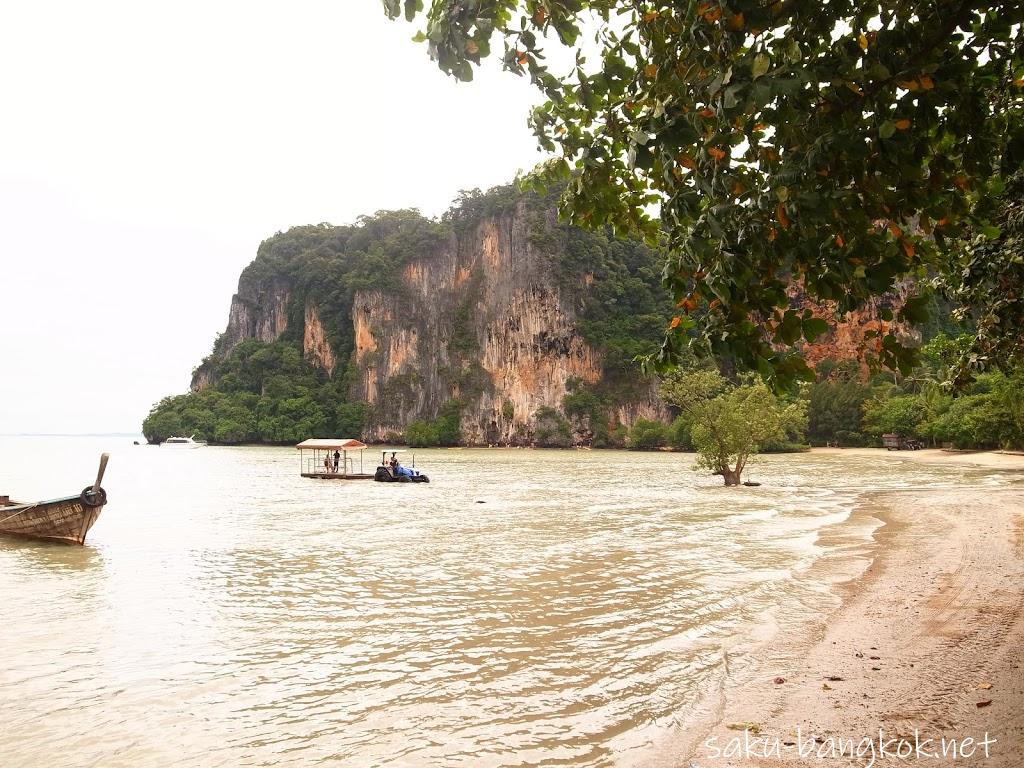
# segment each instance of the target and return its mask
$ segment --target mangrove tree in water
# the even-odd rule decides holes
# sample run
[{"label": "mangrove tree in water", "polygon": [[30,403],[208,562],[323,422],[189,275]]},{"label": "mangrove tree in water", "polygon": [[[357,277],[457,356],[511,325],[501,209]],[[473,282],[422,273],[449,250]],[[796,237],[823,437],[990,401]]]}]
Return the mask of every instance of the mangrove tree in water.
[{"label": "mangrove tree in water", "polygon": [[661,387],[660,396],[668,403],[680,409],[690,420],[690,437],[698,454],[697,465],[721,476],[726,486],[739,485],[751,456],[771,443],[781,441],[806,430],[806,404],[801,400],[785,405],[760,379],[734,386],[717,372],[704,370],[690,373],[677,371],[667,377]]}]

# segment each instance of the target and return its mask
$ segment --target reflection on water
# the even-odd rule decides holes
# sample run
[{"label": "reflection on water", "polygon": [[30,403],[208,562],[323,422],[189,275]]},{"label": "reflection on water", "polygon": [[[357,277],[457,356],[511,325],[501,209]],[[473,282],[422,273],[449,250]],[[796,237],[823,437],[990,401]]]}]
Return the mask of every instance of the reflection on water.
[{"label": "reflection on water", "polygon": [[[322,760],[347,765],[605,765],[642,763],[694,715],[725,674],[752,674],[750,649],[758,642],[820,618],[835,602],[829,581],[853,575],[876,520],[849,512],[861,488],[951,483],[956,470],[809,455],[764,458],[755,470],[761,489],[726,489],[689,470],[691,456],[615,452],[421,451],[416,462],[432,476],[429,486],[301,480],[294,450],[212,448],[178,453],[125,442],[112,458],[106,482],[111,500],[85,548],[6,541],[0,544],[0,579],[5,587],[0,639],[6,658],[0,673],[1,749],[11,765],[306,765]],[[53,484],[38,473],[39,457],[54,446],[9,437],[0,441],[3,483]],[[67,439],[60,447],[73,489],[87,480],[103,443]],[[999,482],[975,471],[971,482]]]},{"label": "reflection on water", "polygon": [[80,547],[54,542],[38,541],[26,538],[0,536],[0,555],[6,562],[7,567],[22,574],[32,581],[41,578],[46,578],[56,572],[77,572],[103,567],[103,556],[101,551],[92,547]]}]

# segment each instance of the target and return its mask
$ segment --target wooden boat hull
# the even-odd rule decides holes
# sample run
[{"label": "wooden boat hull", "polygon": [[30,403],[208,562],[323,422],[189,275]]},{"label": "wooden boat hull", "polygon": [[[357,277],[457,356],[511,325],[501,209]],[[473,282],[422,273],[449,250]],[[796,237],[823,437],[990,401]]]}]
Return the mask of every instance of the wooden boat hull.
[{"label": "wooden boat hull", "polygon": [[[103,503],[93,506],[85,503],[82,495],[28,504],[10,504],[0,507],[0,534],[11,535],[83,545],[89,531],[97,520],[103,508]],[[101,498],[105,503],[105,493]]]}]

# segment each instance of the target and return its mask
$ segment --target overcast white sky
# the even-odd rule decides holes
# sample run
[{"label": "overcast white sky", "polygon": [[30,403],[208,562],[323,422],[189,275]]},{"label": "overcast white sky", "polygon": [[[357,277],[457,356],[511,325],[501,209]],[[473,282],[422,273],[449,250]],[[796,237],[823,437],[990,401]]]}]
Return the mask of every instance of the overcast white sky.
[{"label": "overcast white sky", "polygon": [[193,1],[166,3],[0,0],[0,331],[0,433],[137,431],[152,404],[164,395],[186,391],[191,373],[224,326],[239,273],[252,259],[261,239],[296,224],[349,221],[383,208],[418,207],[430,216],[440,214],[459,190],[505,183],[540,160],[525,118],[538,97],[526,81],[501,71],[498,61],[487,63],[470,85],[447,79],[428,58],[425,47],[411,42],[414,26],[385,20],[379,0]]}]

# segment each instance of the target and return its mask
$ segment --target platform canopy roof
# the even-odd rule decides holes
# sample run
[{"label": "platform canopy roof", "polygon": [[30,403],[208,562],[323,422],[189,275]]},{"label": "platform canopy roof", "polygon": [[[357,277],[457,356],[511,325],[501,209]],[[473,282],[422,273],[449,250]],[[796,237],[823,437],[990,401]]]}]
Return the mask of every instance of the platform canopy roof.
[{"label": "platform canopy roof", "polygon": [[364,449],[369,446],[355,439],[345,438],[323,438],[321,439],[308,439],[298,444],[296,447],[301,450],[307,449],[324,450],[349,450]]}]

